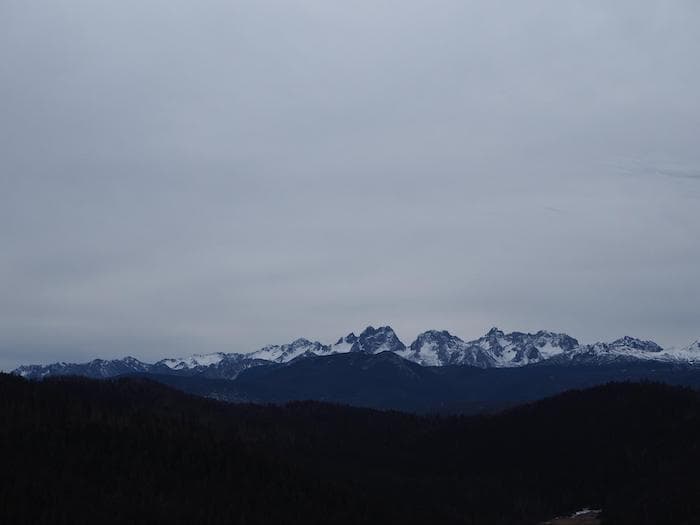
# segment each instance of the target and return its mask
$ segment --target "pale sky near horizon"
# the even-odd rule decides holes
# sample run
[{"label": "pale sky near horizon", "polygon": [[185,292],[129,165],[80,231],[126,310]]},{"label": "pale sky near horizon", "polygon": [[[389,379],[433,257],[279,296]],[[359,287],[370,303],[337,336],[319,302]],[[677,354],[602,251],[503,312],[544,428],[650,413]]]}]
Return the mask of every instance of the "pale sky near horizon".
[{"label": "pale sky near horizon", "polygon": [[391,325],[407,345],[423,329],[447,329],[468,341],[497,326],[505,330],[566,332],[585,343],[630,335],[677,347],[700,338],[700,4],[696,1],[460,1],[182,0],[3,0],[0,11],[0,370],[23,364],[133,356],[145,360],[212,351],[247,351],[301,337],[327,342],[368,325]]}]

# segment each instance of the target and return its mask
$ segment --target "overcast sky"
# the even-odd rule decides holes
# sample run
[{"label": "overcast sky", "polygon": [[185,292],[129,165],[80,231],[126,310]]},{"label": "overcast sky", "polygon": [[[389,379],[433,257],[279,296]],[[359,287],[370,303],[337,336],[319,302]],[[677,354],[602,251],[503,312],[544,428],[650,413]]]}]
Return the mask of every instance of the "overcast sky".
[{"label": "overcast sky", "polygon": [[678,347],[700,337],[700,1],[522,1],[136,0],[1,0],[0,15],[0,370],[21,364],[133,355],[143,360],[213,351],[249,351],[302,336],[327,342],[368,325],[392,325],[406,344],[426,328],[447,329],[468,340],[496,325],[508,331],[556,330],[589,342],[631,335]]}]

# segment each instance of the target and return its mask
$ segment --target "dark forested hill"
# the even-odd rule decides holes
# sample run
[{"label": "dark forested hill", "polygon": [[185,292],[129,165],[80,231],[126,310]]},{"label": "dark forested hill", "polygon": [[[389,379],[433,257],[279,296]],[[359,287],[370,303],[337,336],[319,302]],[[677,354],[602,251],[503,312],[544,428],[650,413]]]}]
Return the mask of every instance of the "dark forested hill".
[{"label": "dark forested hill", "polygon": [[604,364],[550,365],[545,362],[517,368],[480,368],[468,366],[425,367],[404,359],[389,351],[373,355],[358,352],[296,360],[290,363],[259,366],[245,370],[233,381],[196,376],[180,376],[143,373],[139,374],[190,393],[230,401],[248,401],[260,403],[284,403],[297,400],[316,400],[372,408],[428,413],[482,413],[539,399],[572,389],[592,387],[614,381],[652,381],[700,388],[700,367],[648,361],[614,362]]},{"label": "dark forested hill", "polygon": [[700,397],[695,390],[653,384],[612,384],[587,390],[572,391],[495,415],[467,417],[427,417],[309,402],[278,406],[233,405],[192,397],[151,381],[135,378],[102,381],[68,378],[31,382],[14,376],[0,375],[0,523],[303,523],[533,523],[586,506],[602,507],[604,524],[698,523],[700,512]]}]

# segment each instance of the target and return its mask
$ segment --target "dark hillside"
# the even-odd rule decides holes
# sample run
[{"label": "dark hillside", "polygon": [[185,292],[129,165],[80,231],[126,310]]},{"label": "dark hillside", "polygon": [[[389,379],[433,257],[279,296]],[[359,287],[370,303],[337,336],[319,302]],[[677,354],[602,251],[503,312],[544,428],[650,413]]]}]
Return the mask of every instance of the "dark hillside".
[{"label": "dark hillside", "polygon": [[0,448],[3,463],[0,475],[0,523],[321,523],[534,523],[588,506],[603,508],[603,523],[696,523],[700,512],[700,398],[694,390],[653,384],[616,384],[563,394],[493,416],[457,417],[425,417],[312,402],[295,403],[285,406],[229,405],[190,396],[141,378],[103,381],[69,378],[33,382],[0,374]]},{"label": "dark hillside", "polygon": [[390,351],[372,355],[359,352],[296,360],[286,365],[257,366],[244,371],[233,381],[195,376],[184,376],[152,374],[139,374],[190,393],[236,402],[244,401],[281,404],[299,400],[314,400],[369,408],[397,410],[420,413],[471,414],[489,412],[551,396],[572,389],[582,389],[617,381],[648,381],[700,388],[700,368],[648,361],[618,362],[595,365],[548,365],[544,363],[512,368],[479,368],[468,366],[425,367],[401,358]]}]

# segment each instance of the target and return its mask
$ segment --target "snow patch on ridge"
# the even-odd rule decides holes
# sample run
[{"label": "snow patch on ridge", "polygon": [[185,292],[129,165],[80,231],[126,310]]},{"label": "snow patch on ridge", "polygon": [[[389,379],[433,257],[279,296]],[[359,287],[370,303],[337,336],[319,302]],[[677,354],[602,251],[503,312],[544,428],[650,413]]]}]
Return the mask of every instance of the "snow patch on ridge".
[{"label": "snow patch on ridge", "polygon": [[225,358],[226,354],[218,352],[219,353],[203,354],[197,354],[183,358],[174,358],[161,360],[156,364],[161,364],[173,370],[189,369],[199,367],[206,367],[216,365],[220,363]]}]

